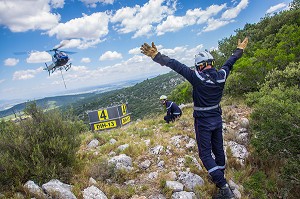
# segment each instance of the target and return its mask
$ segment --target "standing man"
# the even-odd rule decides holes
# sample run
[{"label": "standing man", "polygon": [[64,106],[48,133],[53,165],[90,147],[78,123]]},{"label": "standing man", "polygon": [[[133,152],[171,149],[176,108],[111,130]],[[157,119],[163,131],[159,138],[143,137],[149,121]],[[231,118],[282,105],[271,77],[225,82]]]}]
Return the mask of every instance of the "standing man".
[{"label": "standing man", "polygon": [[182,112],[180,108],[178,107],[176,103],[168,100],[167,97],[168,96],[162,95],[160,98],[161,103],[165,106],[167,110],[167,114],[164,118],[164,119],[168,124],[171,120],[173,122],[177,118],[181,116]]},{"label": "standing man", "polygon": [[[201,161],[211,176],[213,181],[219,189],[216,198],[223,199],[233,199],[234,195],[227,182],[224,176],[225,164],[225,156],[223,146],[222,123],[220,102],[221,100],[225,82],[234,64],[242,55],[243,51],[246,47],[248,42],[247,36],[243,41],[238,40],[237,48],[234,52],[219,70],[214,69],[214,58],[209,52],[205,51],[201,52],[195,56],[195,64],[196,70],[191,69],[185,65],[158,52],[156,47],[152,41],[152,47],[146,43],[143,44],[140,49],[142,53],[152,58],[156,62],[164,66],[169,67],[187,79],[192,84],[193,88],[194,114],[193,112],[195,130],[199,154]],[[212,157],[211,152],[215,155],[215,159]]]}]

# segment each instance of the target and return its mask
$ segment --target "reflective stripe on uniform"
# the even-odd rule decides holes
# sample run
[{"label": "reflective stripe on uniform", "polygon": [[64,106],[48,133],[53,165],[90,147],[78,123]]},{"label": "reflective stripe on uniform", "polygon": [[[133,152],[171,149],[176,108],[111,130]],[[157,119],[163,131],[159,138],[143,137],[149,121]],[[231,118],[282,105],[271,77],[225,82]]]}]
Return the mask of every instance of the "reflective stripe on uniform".
[{"label": "reflective stripe on uniform", "polygon": [[206,78],[204,78],[199,74],[197,70],[195,70],[196,76],[202,81],[206,80],[204,79]]},{"label": "reflective stripe on uniform", "polygon": [[224,78],[216,81],[219,83],[221,83],[225,82],[227,73],[226,72],[224,69],[219,70],[224,72]]},{"label": "reflective stripe on uniform", "polygon": [[208,170],[208,173],[210,173],[219,169],[221,170],[225,169],[225,165],[223,166],[216,166]]},{"label": "reflective stripe on uniform", "polygon": [[174,115],[178,115],[182,113],[176,113],[178,112],[174,113],[172,114]]},{"label": "reflective stripe on uniform", "polygon": [[216,166],[208,170],[208,173],[210,173],[219,169],[219,166]]},{"label": "reflective stripe on uniform", "polygon": [[172,101],[169,107],[167,107],[167,109],[171,108],[171,107],[173,103]]},{"label": "reflective stripe on uniform", "polygon": [[202,111],[211,110],[216,108],[220,106],[218,105],[220,104],[208,107],[198,107],[194,106],[194,110],[198,111]]}]

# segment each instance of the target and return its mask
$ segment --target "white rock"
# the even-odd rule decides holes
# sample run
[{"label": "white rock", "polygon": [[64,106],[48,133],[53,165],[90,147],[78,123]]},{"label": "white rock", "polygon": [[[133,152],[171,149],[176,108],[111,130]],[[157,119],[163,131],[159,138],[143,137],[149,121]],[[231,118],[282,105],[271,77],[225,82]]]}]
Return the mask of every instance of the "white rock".
[{"label": "white rock", "polygon": [[176,192],[172,194],[172,199],[197,199],[197,198],[195,194],[196,193],[190,192],[182,191],[180,192]]},{"label": "white rock", "polygon": [[84,188],[83,195],[83,199],[107,199],[107,196],[99,189],[93,185],[89,187],[85,189]]},{"label": "white rock", "polygon": [[184,185],[182,183],[175,181],[166,181],[166,187],[170,189],[174,192],[184,191],[183,190]]},{"label": "white rock", "polygon": [[158,176],[158,172],[151,172],[150,174],[149,172],[148,178],[151,179],[156,179]]},{"label": "white rock", "polygon": [[42,188],[37,185],[32,181],[27,181],[24,186],[24,188],[30,195],[30,196],[38,198],[46,198],[46,194],[43,192]]},{"label": "white rock", "polygon": [[87,146],[87,148],[92,149],[92,148],[96,148],[99,144],[99,141],[96,139],[94,139],[91,141],[90,142]]},{"label": "white rock", "polygon": [[110,139],[109,143],[112,144],[116,143],[117,141],[116,140],[112,138],[113,139]]},{"label": "white rock", "polygon": [[133,169],[132,166],[132,161],[131,157],[130,157],[125,154],[120,154],[119,156],[115,156],[108,160],[108,164],[113,165],[115,165],[115,169],[119,170],[122,169],[126,169],[124,170],[129,171]]},{"label": "white rock", "polygon": [[125,145],[121,145],[117,148],[121,151],[122,151],[129,147],[129,144],[123,144]]},{"label": "white rock", "polygon": [[48,194],[52,197],[54,198],[67,199],[76,199],[76,196],[71,192],[72,186],[67,184],[63,183],[56,179],[52,179],[54,180],[51,180],[47,183],[43,184],[42,187],[45,191]]},{"label": "white rock", "polygon": [[246,118],[241,118],[240,123],[240,125],[243,129],[244,128],[248,129],[249,127],[249,120]]}]

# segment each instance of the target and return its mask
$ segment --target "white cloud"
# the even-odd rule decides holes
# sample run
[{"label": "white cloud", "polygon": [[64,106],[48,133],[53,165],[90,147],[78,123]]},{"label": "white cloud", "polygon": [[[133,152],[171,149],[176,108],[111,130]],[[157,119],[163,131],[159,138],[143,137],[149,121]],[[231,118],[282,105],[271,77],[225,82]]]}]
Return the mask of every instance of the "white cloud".
[{"label": "white cloud", "polygon": [[[154,75],[163,74],[171,70],[168,67],[162,66],[152,61],[152,59],[140,53],[141,54],[136,54],[132,57],[115,65],[100,67],[94,70],[91,70],[87,67],[81,66],[77,66],[76,70],[75,69],[76,66],[72,66],[71,70],[64,74],[66,81],[73,82],[72,84],[83,82],[86,84],[100,84],[116,82],[116,80],[121,81],[140,78],[146,78]],[[187,46],[181,46],[170,49],[164,48],[160,45],[157,46],[161,52],[167,55],[180,61],[188,66],[194,65],[194,55],[198,53],[201,50],[203,50],[203,45],[201,44],[195,47],[191,48]],[[133,50],[134,52],[137,50]],[[56,77],[59,78],[59,76]]]},{"label": "white cloud", "polygon": [[0,84],[4,82],[6,80],[4,79],[0,79]]},{"label": "white cloud", "polygon": [[122,54],[115,51],[111,52],[113,51],[108,51],[106,52],[102,55],[101,55],[99,59],[100,61],[109,60],[122,59]]},{"label": "white cloud", "polygon": [[87,71],[87,67],[85,66],[73,66],[72,69],[72,71],[78,72],[82,73],[80,72],[84,72]]},{"label": "white cloud", "polygon": [[8,58],[4,61],[4,65],[7,66],[14,66],[18,64],[19,60],[19,59],[12,58]]},{"label": "white cloud", "polygon": [[126,33],[135,32],[133,38],[134,38],[146,35],[152,35],[151,31],[154,29],[152,24],[156,24],[161,22],[165,18],[169,15],[175,13],[176,1],[172,1],[171,4],[169,0],[166,5],[161,5],[166,1],[162,0],[151,0],[145,4],[141,7],[138,5],[132,8],[128,7],[122,8],[116,11],[115,15],[111,18],[111,22],[116,24],[114,27],[116,31],[123,34]]},{"label": "white cloud", "polygon": [[56,8],[63,8],[64,4],[64,0],[52,0],[50,1],[51,7]]},{"label": "white cloud", "polygon": [[52,56],[47,52],[43,51],[42,52],[36,51],[32,52],[31,52],[29,57],[26,59],[27,63],[39,63],[48,62],[52,60]]},{"label": "white cloud", "polygon": [[222,19],[224,19],[229,20],[237,17],[240,12],[248,6],[249,0],[241,0],[241,1],[237,6],[227,10],[222,14]]},{"label": "white cloud", "polygon": [[231,22],[234,22],[232,21],[226,21],[218,19],[209,19],[206,26],[204,27],[203,32],[207,32],[215,30],[221,27],[226,25]]},{"label": "white cloud", "polygon": [[97,44],[102,42],[106,40],[107,39],[101,40],[98,38],[99,39],[87,40],[81,40],[81,42],[79,46],[76,48],[82,49],[86,49],[90,47],[95,47]]},{"label": "white cloud", "polygon": [[90,63],[91,61],[91,59],[89,58],[82,58],[81,61],[81,63]]},{"label": "white cloud", "polygon": [[108,4],[113,4],[114,2],[114,0],[82,0],[80,1],[86,4],[86,5],[93,8],[97,7],[97,3]]},{"label": "white cloud", "polygon": [[223,5],[215,5],[209,6],[206,10],[202,10],[198,8],[191,10],[187,10],[185,16],[174,16],[172,15],[167,17],[167,19],[157,26],[157,35],[162,35],[167,32],[174,32],[179,30],[187,26],[189,26],[197,24],[202,24],[206,22],[209,18],[218,14],[221,10],[225,8],[226,4],[221,4]]},{"label": "white cloud", "polygon": [[[95,47],[97,44],[102,42],[106,40],[107,39],[102,40],[98,39],[89,40],[81,39],[72,39],[68,40],[62,40],[59,45],[56,46],[58,46],[64,43],[66,44],[60,49],[75,48],[82,49],[86,49],[90,47]],[[68,42],[65,42],[66,41]]]},{"label": "white cloud", "polygon": [[[130,58],[126,60],[120,61],[118,64],[102,66],[95,69],[82,65],[73,65],[72,68],[63,74],[68,89],[77,89],[83,86],[92,86],[106,84],[117,84],[118,82],[132,80],[149,78],[157,75],[166,73],[170,71],[170,68],[158,64],[152,61],[152,59],[140,53],[134,55]],[[198,53],[203,47],[202,43],[200,45],[193,47],[185,46],[181,46],[173,48],[164,48],[160,45],[157,45],[158,49],[162,52],[169,56],[178,60],[185,65],[190,66],[194,65],[194,55]],[[64,89],[63,84],[61,77],[60,71],[57,71],[48,77],[49,83],[47,84],[47,88],[51,88],[50,84],[59,85],[59,88],[55,87],[53,88],[60,89]]]},{"label": "white cloud", "polygon": [[30,69],[28,70],[22,70],[14,72],[13,76],[13,80],[24,80],[34,78],[36,74],[40,73],[44,70],[42,69],[44,68],[40,67],[35,70]]},{"label": "white cloud", "polygon": [[73,19],[65,23],[61,23],[56,26],[49,31],[48,32],[49,36],[54,36],[55,34],[58,39],[63,39],[74,38],[76,39],[80,38],[87,41],[92,40],[96,40],[107,35],[109,31],[108,28],[109,16],[107,13],[97,12],[90,15],[87,15],[83,14],[83,17]]},{"label": "white cloud", "polygon": [[[24,32],[30,30],[47,30],[57,25],[60,19],[60,14],[55,14],[50,12],[51,8],[49,4],[49,0],[29,1],[19,0],[7,1],[1,1],[0,6],[0,24],[6,26],[13,32]],[[53,6],[58,6],[61,1],[55,1],[51,1]]]},{"label": "white cloud", "polygon": [[137,48],[130,49],[128,53],[131,54],[140,54],[141,52],[140,47],[135,47]]},{"label": "white cloud", "polygon": [[62,46],[61,49],[74,48],[75,48],[81,45],[81,43],[82,43],[80,39],[72,39],[68,40],[62,40],[57,46],[53,47],[56,48],[60,46]]},{"label": "white cloud", "polygon": [[266,12],[267,14],[272,13],[283,8],[287,7],[288,6],[284,3],[281,3],[274,6],[271,6]]}]

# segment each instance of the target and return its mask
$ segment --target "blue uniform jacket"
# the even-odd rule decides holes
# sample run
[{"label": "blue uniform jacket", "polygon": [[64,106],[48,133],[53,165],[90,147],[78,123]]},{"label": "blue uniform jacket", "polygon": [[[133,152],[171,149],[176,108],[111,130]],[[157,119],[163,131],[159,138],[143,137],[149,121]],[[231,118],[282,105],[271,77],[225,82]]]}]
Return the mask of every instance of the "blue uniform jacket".
[{"label": "blue uniform jacket", "polygon": [[171,115],[171,114],[175,115],[179,115],[181,114],[181,110],[177,105],[177,104],[171,101],[166,101],[166,105],[165,103],[167,111],[167,115]]},{"label": "blue uniform jacket", "polygon": [[[218,71],[214,68],[206,69],[201,72],[194,70],[174,59],[172,59],[165,55],[159,53],[155,56],[153,60],[158,63],[165,66],[169,67],[181,75],[185,78],[192,84],[193,88],[194,113],[193,115],[195,118],[220,116],[222,113],[220,106],[218,106],[221,100],[225,83],[226,80],[235,62],[241,57],[243,53],[243,49],[236,49],[234,53],[230,57]],[[205,110],[206,107],[210,110]],[[201,109],[203,110],[197,110],[197,108]]]}]

